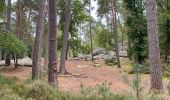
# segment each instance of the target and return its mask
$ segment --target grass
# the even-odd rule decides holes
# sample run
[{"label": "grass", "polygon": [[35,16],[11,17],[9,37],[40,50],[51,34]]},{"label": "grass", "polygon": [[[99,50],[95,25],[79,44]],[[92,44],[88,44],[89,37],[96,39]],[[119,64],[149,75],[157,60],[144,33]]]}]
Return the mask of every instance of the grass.
[{"label": "grass", "polygon": [[109,87],[105,84],[99,85],[94,89],[93,89],[82,87],[81,92],[83,94],[77,95],[76,95],[66,92],[61,91],[56,89],[57,88],[52,87],[45,82],[39,81],[29,81],[31,80],[21,83],[22,82],[18,83],[17,80],[18,79],[14,77],[12,78],[8,78],[4,76],[0,75],[0,100],[134,100],[129,98],[132,98],[130,97],[121,95],[113,94],[114,93],[110,92]]},{"label": "grass", "polygon": [[[124,95],[115,94],[109,90],[111,89],[107,83],[100,84],[93,88],[88,88],[83,86],[83,84],[81,84],[80,94],[78,95],[72,94],[74,93],[64,92],[53,87],[47,84],[46,81],[37,81],[27,80],[24,82],[18,82],[19,80],[15,77],[9,78],[2,75],[0,75],[0,100],[136,100],[133,96],[128,94]],[[146,96],[142,96],[142,99],[139,100],[164,100],[161,95],[149,94],[144,95]],[[170,86],[169,84],[168,90],[170,90]],[[125,78],[126,80],[126,77]]]}]

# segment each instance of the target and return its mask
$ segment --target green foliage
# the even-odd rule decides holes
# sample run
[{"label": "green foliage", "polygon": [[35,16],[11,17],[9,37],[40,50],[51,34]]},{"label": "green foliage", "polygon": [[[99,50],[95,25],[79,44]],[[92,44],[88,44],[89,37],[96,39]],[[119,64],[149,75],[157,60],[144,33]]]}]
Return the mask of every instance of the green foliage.
[{"label": "green foliage", "polygon": [[82,53],[85,54],[89,54],[91,50],[91,48],[90,43],[87,43],[83,45],[82,48]]},{"label": "green foliage", "polygon": [[5,0],[0,0],[0,17],[3,17],[1,15],[5,8]]},{"label": "green foliage", "polygon": [[113,37],[113,33],[112,32],[108,32],[110,31],[108,30],[102,25],[98,23],[97,24],[95,30],[96,37],[97,39],[97,43],[96,43],[98,47],[105,48],[106,48],[106,50],[112,49],[113,46],[114,48],[114,41],[112,37]]},{"label": "green foliage", "polygon": [[[78,30],[80,25],[81,24],[86,23],[84,22],[88,20],[88,16],[85,9],[84,1],[80,0],[73,0],[72,3],[72,14],[71,19],[72,17],[69,29],[69,41],[68,39],[69,50],[73,52],[73,57],[79,56],[78,55],[82,50],[83,48],[81,42],[82,42],[80,37],[78,36],[80,35]],[[64,28],[65,16],[65,12],[66,2],[62,0],[58,0],[58,14],[60,17],[61,18],[59,22],[58,28],[63,32]],[[58,50],[61,50],[62,46],[63,35],[59,35],[58,38]]]},{"label": "green foliage", "polygon": [[26,51],[26,48],[24,44],[21,40],[17,39],[17,37],[12,33],[7,32],[2,30],[0,30],[0,34],[1,32],[0,37],[0,50],[6,53],[10,53],[17,56],[17,59],[19,57],[23,57]]},{"label": "green foliage", "polygon": [[142,63],[147,56],[148,49],[147,48],[147,33],[146,26],[147,28],[146,22],[146,18],[144,14],[144,9],[143,0],[123,0],[124,2],[125,9],[127,10],[128,14],[126,18],[125,17],[126,23],[128,36],[130,47],[128,51],[129,52],[130,52],[135,60],[136,61],[138,61],[138,63]]}]

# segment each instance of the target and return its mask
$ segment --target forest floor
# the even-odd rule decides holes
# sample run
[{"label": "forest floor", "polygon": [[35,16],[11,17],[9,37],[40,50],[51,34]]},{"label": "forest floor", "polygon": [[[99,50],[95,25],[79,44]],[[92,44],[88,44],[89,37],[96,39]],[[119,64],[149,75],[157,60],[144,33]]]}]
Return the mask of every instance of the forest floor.
[{"label": "forest floor", "polygon": [[[66,64],[67,71],[72,74],[63,76],[59,75],[58,80],[59,84],[59,88],[65,91],[73,92],[75,93],[79,93],[80,89],[81,84],[82,85],[85,87],[93,88],[96,86],[104,83],[108,85],[109,86],[111,91],[115,93],[122,94],[130,94],[134,95],[135,92],[134,91],[131,85],[127,83],[132,83],[132,81],[134,77],[135,76],[131,74],[131,75],[125,73],[129,70],[129,67],[131,63],[127,58],[121,58],[121,62],[122,68],[120,69],[118,69],[116,65],[114,66],[110,66],[104,65],[100,67],[94,67],[94,62],[90,61],[72,60],[68,60]],[[11,77],[16,77],[21,80],[23,80],[23,81],[28,79],[31,78],[31,71],[32,71],[31,67],[20,67],[17,69],[16,69],[12,67],[7,67],[9,68],[0,68],[0,73],[6,76]],[[141,79],[141,85],[143,88],[143,92],[141,93],[149,93],[150,80],[149,75],[140,75]],[[165,77],[163,81],[165,92],[166,90],[168,82],[168,81]]]}]

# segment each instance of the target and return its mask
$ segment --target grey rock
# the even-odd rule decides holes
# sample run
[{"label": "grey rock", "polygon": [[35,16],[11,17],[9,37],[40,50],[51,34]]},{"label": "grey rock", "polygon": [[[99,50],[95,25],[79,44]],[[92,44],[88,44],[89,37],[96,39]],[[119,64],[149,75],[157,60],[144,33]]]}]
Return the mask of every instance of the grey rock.
[{"label": "grey rock", "polygon": [[99,48],[95,50],[94,49],[93,56],[95,56],[99,54],[106,54],[106,52],[104,48]]}]

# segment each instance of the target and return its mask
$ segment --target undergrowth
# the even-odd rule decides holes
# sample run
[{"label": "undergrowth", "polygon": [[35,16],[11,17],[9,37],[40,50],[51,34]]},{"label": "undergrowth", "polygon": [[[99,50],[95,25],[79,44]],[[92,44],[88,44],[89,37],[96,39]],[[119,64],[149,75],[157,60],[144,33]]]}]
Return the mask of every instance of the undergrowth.
[{"label": "undergrowth", "polygon": [[[36,81],[28,80],[24,82],[17,82],[19,81],[16,77],[10,78],[0,75],[0,100],[135,100],[132,96],[128,94],[122,95],[115,94],[109,90],[111,89],[107,83],[100,84],[93,88],[88,88],[81,84],[80,93],[79,95],[74,95],[73,93],[65,92],[64,92],[53,87],[47,84],[46,81]],[[154,95],[150,95],[144,100],[159,100],[161,99]]]}]

